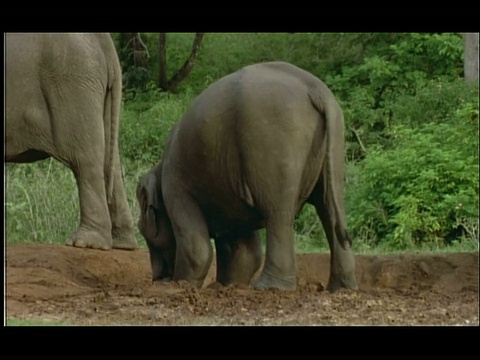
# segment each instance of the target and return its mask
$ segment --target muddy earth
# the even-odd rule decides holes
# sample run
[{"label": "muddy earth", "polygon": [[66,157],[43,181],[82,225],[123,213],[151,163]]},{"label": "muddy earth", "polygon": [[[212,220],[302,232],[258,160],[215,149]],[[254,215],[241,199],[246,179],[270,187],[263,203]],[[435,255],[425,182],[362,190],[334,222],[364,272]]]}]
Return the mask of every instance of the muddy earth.
[{"label": "muddy earth", "polygon": [[213,264],[203,288],[197,290],[186,283],[151,283],[148,253],[145,249],[131,252],[117,250],[109,251],[87,250],[58,245],[15,245],[6,247],[6,301],[7,319],[26,319],[78,325],[348,325],[479,325],[478,273],[479,253],[434,254],[406,254],[375,256],[356,255],[359,291],[342,291],[332,294],[324,290],[329,275],[329,254],[297,254],[298,280],[297,290],[292,292],[270,291],[256,291],[244,286],[208,286],[214,282],[215,264]]}]

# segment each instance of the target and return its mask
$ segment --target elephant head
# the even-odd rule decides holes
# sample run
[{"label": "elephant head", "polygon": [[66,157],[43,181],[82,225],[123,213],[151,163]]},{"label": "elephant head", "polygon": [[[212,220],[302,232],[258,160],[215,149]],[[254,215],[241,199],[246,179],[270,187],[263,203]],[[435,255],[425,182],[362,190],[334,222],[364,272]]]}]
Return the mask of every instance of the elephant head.
[{"label": "elephant head", "polygon": [[141,233],[146,240],[149,250],[152,272],[152,281],[168,281],[172,279],[175,259],[175,254],[176,246],[172,226],[162,199],[161,186],[161,173],[157,173],[151,171],[140,178],[137,188],[136,194],[140,209],[140,216],[138,226]]}]

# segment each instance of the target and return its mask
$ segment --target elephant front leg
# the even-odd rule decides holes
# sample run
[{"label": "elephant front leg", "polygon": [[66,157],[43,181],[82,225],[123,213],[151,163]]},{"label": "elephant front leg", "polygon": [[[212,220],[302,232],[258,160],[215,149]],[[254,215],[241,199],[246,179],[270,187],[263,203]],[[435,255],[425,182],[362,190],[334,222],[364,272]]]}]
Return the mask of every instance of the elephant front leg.
[{"label": "elephant front leg", "polygon": [[173,274],[173,281],[185,280],[198,287],[202,286],[207,274],[213,258],[213,251],[207,226],[203,215],[197,204],[190,196],[190,195],[177,188],[174,190],[168,190],[164,191],[165,196],[165,202],[176,241],[176,245],[175,264]]},{"label": "elephant front leg", "polygon": [[262,262],[262,254],[259,236],[257,231],[231,234],[217,238],[215,241],[217,264],[217,282],[226,285],[234,283],[249,285],[253,277],[260,267]]},{"label": "elephant front leg", "polygon": [[133,250],[137,248],[137,242],[134,233],[134,224],[130,208],[128,204],[123,180],[122,178],[121,167],[117,151],[116,153],[113,189],[113,195],[109,205],[110,216],[112,224],[112,236],[113,242],[112,247],[116,249]]},{"label": "elephant front leg", "polygon": [[83,248],[87,248],[109,250],[112,248],[111,224],[106,198],[106,192],[102,165],[89,162],[88,164],[82,164],[72,167],[78,186],[81,217],[79,227],[70,237],[67,241],[67,245]]}]

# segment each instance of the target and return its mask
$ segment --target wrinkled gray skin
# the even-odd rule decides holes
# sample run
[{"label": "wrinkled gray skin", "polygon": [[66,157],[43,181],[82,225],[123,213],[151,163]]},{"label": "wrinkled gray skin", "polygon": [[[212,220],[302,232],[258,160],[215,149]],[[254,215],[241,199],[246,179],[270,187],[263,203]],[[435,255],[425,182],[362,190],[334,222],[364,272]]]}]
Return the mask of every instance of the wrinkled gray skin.
[{"label": "wrinkled gray skin", "polygon": [[137,189],[137,197],[141,210],[139,228],[149,247],[153,280],[186,280],[198,286],[202,285],[212,260],[213,253],[210,238],[214,238],[217,258],[217,281],[223,284],[238,283],[249,284],[261,265],[261,249],[257,229],[267,227],[267,243],[264,267],[253,287],[259,289],[277,288],[291,290],[296,288],[296,263],[294,249],[294,219],[305,203],[314,204],[327,235],[331,253],[331,270],[328,289],[334,291],[341,288],[357,289],[354,259],[345,223],[343,196],[344,137],[342,112],[329,89],[317,78],[307,72],[287,63],[271,62],[246,67],[217,81],[197,97],[191,107],[170,133],[162,162],[140,179]]},{"label": "wrinkled gray skin", "polygon": [[122,178],[118,147],[119,116],[121,101],[121,69],[113,42],[109,34],[6,34],[6,136],[5,141],[7,162],[27,163],[44,159],[52,156],[70,168],[74,173],[78,186],[81,214],[80,225],[67,241],[68,245],[84,248],[90,248],[107,250],[112,248],[125,249],[136,249],[133,219],[127,201]]}]

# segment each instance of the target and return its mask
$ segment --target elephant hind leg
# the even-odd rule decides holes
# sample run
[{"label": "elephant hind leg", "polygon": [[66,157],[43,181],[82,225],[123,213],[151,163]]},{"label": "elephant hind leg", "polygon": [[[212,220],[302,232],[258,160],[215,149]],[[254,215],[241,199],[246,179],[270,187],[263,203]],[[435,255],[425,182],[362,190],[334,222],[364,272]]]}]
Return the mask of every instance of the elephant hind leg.
[{"label": "elephant hind leg", "polygon": [[261,246],[259,236],[257,231],[242,233],[234,233],[215,239],[216,254],[217,260],[217,281],[224,285],[235,283],[249,285],[253,277],[261,266],[262,260]]},{"label": "elephant hind leg", "polygon": [[294,290],[296,286],[296,259],[294,245],[294,229],[295,213],[301,180],[302,168],[302,161],[295,161],[295,155],[286,153],[277,160],[263,165],[257,178],[268,180],[258,186],[252,186],[252,194],[265,221],[267,238],[266,243],[265,262],[261,274],[253,286],[257,289],[268,289],[275,288],[283,290]]},{"label": "elephant hind leg", "polygon": [[105,250],[110,250],[112,247],[111,223],[106,198],[106,192],[102,164],[92,162],[88,164],[79,162],[72,167],[78,186],[81,216],[79,228],[73,233],[67,241],[67,245],[83,248],[89,248]]},{"label": "elephant hind leg", "polygon": [[128,204],[124,183],[122,178],[120,161],[119,160],[118,151],[116,151],[114,162],[115,160],[114,175],[113,194],[112,199],[109,205],[110,216],[112,224],[112,247],[116,249],[127,250],[133,250],[137,248],[137,242],[134,233],[134,224],[130,208]]},{"label": "elephant hind leg", "polygon": [[274,288],[282,290],[295,290],[296,286],[296,260],[294,248],[294,231],[293,227],[294,217],[292,216],[285,217],[281,216],[269,216],[266,227],[267,233],[267,242],[264,267],[259,277],[254,284],[254,289],[270,289]]},{"label": "elephant hind leg", "polygon": [[[88,114],[83,111],[84,118],[78,115],[83,113],[72,103],[68,106],[59,108],[59,112],[56,117],[56,122],[68,122],[72,124],[78,124],[78,128],[65,132],[62,137],[57,137],[54,143],[54,157],[70,168],[74,174],[78,188],[80,211],[80,223],[78,228],[67,241],[67,245],[71,245],[76,247],[108,250],[112,249],[112,227],[107,202],[104,169],[105,152],[104,137],[102,129],[102,117],[98,115],[98,109],[90,108]],[[66,109],[73,110],[67,114]]]},{"label": "elephant hind leg", "polygon": [[[338,223],[336,220],[337,213],[334,209],[329,196],[323,196],[324,192],[323,184],[320,181],[317,185],[309,200],[315,207],[318,215],[322,223],[325,233],[327,237],[330,249],[330,275],[327,289],[332,292],[342,288],[355,290],[358,288],[355,275],[355,262],[349,239],[344,237],[348,237],[347,229],[338,229]],[[341,203],[343,207],[343,201]]]}]

